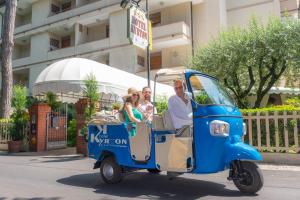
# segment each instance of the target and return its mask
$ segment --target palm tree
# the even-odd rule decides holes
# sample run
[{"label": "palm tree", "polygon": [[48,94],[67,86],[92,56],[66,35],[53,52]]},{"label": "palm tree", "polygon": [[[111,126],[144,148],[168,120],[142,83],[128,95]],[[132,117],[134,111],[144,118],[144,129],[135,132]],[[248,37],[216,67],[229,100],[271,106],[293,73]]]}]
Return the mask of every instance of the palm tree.
[{"label": "palm tree", "polygon": [[15,20],[16,14],[17,0],[8,0],[4,1],[2,0],[0,3],[4,4],[6,6],[5,10],[4,21],[2,29],[3,34],[2,35],[2,53],[1,62],[2,70],[1,69],[2,78],[1,102],[0,118],[9,118],[10,116],[11,105],[12,91],[13,78],[12,77],[12,52],[14,44],[14,36]]}]

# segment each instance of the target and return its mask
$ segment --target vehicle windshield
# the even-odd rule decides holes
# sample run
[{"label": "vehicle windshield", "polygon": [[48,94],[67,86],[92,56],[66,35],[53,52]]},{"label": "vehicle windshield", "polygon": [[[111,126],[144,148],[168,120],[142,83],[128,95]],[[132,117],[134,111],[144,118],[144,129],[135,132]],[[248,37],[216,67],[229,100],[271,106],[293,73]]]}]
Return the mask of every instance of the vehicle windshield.
[{"label": "vehicle windshield", "polygon": [[203,76],[195,74],[190,77],[190,82],[194,98],[194,99],[198,104],[211,105],[222,105],[235,106],[234,102],[225,89],[221,86],[217,80]]}]

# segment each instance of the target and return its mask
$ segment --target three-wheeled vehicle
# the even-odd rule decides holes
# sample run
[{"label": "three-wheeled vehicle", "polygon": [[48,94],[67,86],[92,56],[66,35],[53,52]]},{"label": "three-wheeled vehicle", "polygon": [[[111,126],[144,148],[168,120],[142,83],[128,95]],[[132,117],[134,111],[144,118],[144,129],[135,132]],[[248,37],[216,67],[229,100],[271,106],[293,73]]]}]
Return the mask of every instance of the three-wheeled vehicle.
[{"label": "three-wheeled vehicle", "polygon": [[254,162],[263,159],[256,149],[244,143],[242,138],[246,133],[246,128],[241,113],[226,91],[221,86],[216,79],[208,75],[192,70],[159,70],[155,77],[154,88],[154,102],[155,100],[155,86],[157,81],[171,84],[174,79],[181,79],[186,89],[185,95],[191,100],[193,112],[193,124],[176,130],[173,125],[172,119],[168,110],[164,111],[161,115],[154,115],[151,126],[145,122],[136,123],[136,136],[129,137],[127,124],[123,120],[111,120],[95,119],[88,124],[88,156],[97,160],[93,169],[100,168],[100,173],[105,183],[119,183],[126,172],[135,170],[146,169],[151,173],[158,173],[162,171],[166,171],[170,174],[180,174],[184,173],[205,174],[220,172],[229,169],[229,173],[228,180],[232,180],[238,189],[244,193],[255,193],[261,189],[263,185],[263,179],[262,172]]}]

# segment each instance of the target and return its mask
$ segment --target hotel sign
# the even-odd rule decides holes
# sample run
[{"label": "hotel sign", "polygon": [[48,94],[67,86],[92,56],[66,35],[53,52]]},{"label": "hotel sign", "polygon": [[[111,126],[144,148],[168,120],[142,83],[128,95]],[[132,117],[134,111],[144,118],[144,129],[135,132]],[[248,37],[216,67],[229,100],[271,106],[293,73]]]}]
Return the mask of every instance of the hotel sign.
[{"label": "hotel sign", "polygon": [[133,6],[128,9],[128,23],[127,27],[128,31],[128,38],[130,42],[130,43],[143,49],[145,49],[148,45],[148,20],[147,20],[145,12],[141,9],[135,6]]}]

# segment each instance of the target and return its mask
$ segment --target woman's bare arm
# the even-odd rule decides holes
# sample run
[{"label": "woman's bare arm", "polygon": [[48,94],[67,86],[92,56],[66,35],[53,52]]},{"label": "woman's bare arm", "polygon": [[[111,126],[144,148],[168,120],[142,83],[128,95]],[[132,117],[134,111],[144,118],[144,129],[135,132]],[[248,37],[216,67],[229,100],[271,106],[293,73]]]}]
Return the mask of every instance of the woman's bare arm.
[{"label": "woman's bare arm", "polygon": [[132,111],[132,105],[130,103],[126,103],[128,104],[125,104],[125,110],[127,113],[130,120],[130,121],[135,122],[141,122],[141,121],[135,118]]}]

